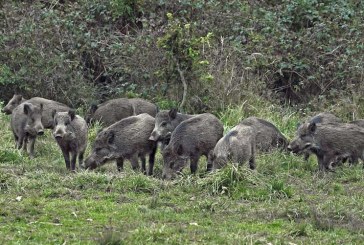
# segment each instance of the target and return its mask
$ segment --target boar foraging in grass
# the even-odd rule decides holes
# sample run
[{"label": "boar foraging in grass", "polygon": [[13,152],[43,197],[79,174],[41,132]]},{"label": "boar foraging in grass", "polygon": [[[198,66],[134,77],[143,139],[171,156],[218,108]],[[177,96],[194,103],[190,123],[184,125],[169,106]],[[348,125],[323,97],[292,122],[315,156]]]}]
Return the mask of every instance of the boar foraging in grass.
[{"label": "boar foraging in grass", "polygon": [[341,160],[344,158],[349,158],[353,163],[357,162],[359,158],[363,160],[364,142],[364,129],[354,124],[317,124],[314,122],[308,122],[303,124],[298,128],[295,139],[289,144],[288,149],[294,153],[301,152],[304,150],[309,150],[317,156],[319,168],[320,170],[331,169],[333,164],[335,164],[337,160]]},{"label": "boar foraging in grass", "polygon": [[[79,166],[82,166],[84,153],[86,149],[87,143],[87,125],[85,120],[81,117],[75,114],[75,110],[70,110],[67,112],[58,112],[57,113],[55,109],[52,114],[54,119],[54,124],[53,135],[59,146],[60,147],[64,157],[67,169],[74,171],[76,167],[76,161],[78,156]],[[71,161],[69,160],[71,155]]]},{"label": "boar foraging in grass", "polygon": [[277,127],[271,123],[265,120],[255,117],[250,117],[241,121],[241,124],[245,125],[250,126],[255,130],[255,137],[256,148],[263,152],[267,152],[273,149],[277,148],[286,149],[287,145],[288,145],[288,141],[283,134],[279,131]]},{"label": "boar foraging in grass", "polygon": [[182,114],[177,112],[177,109],[172,109],[170,110],[165,110],[158,112],[155,118],[155,125],[152,133],[151,134],[149,139],[154,141],[158,141],[162,142],[163,148],[168,144],[172,133],[179,124],[184,121],[196,115],[190,115]]},{"label": "boar foraging in grass", "polygon": [[255,169],[255,152],[256,144],[255,146],[256,133],[253,127],[242,124],[239,124],[233,128],[222,138],[218,141],[213,151],[211,159],[213,164],[213,169],[219,169],[225,166],[228,161],[241,165],[248,161],[251,169]]},{"label": "boar foraging in grass", "polygon": [[23,98],[22,95],[16,94],[14,94],[12,98],[7,104],[1,111],[7,115],[12,114],[13,111],[17,106],[26,101],[27,100]]},{"label": "boar foraging in grass", "polygon": [[[37,135],[44,135],[44,129],[43,125],[41,121],[43,108],[43,104],[40,104],[39,106],[31,104],[32,103],[25,102],[15,108],[12,113],[11,120],[11,126],[12,130],[16,143],[17,149],[21,149],[23,146],[23,150],[27,150],[31,158],[35,157],[34,156],[34,148],[35,142]],[[30,142],[29,150],[27,147],[28,139]]]},{"label": "boar foraging in grass", "polygon": [[158,108],[152,103],[142,99],[138,98],[130,99],[124,98],[115,99],[109,100],[99,105],[92,104],[85,118],[87,123],[89,124],[95,121],[100,121],[105,128],[120,120],[126,118],[130,116],[137,115],[144,113],[146,113],[154,117],[156,115]]},{"label": "boar foraging in grass", "polygon": [[102,165],[108,161],[116,159],[119,172],[123,169],[124,158],[130,160],[133,170],[139,169],[138,157],[142,162],[142,171],[146,174],[146,160],[145,156],[149,153],[149,164],[148,175],[152,175],[153,173],[154,160],[156,151],[156,142],[152,141],[148,139],[153,129],[155,121],[153,117],[145,113],[136,116],[132,116],[121,120],[102,130],[97,136],[90,156],[85,161],[85,168],[94,169],[97,167]]},{"label": "boar foraging in grass", "polygon": [[164,162],[163,175],[163,179],[170,179],[174,177],[176,173],[181,171],[184,167],[188,159],[190,159],[190,165],[191,173],[195,173],[197,169],[200,156],[204,155],[208,158],[207,171],[211,170],[212,166],[211,158],[212,152],[217,142],[223,135],[223,125],[213,114],[205,113],[193,117],[184,121],[177,126],[173,132],[169,144],[163,149],[163,158]]}]

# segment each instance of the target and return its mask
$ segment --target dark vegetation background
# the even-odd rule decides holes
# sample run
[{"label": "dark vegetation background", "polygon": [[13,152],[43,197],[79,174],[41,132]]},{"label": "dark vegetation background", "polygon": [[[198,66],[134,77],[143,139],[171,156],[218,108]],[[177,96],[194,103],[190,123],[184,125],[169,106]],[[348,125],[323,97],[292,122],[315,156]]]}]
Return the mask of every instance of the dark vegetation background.
[{"label": "dark vegetation background", "polygon": [[[164,0],[69,0],[43,1],[1,1],[0,18],[0,100],[9,100],[15,91],[27,97],[40,96],[60,101],[74,107],[87,106],[92,102],[98,102],[117,97],[142,97],[158,103],[161,108],[180,106],[187,112],[220,111],[230,105],[239,105],[254,95],[278,103],[295,106],[309,110],[339,110],[342,116],[353,117],[364,116],[362,109],[364,88],[363,80],[364,28],[364,0],[255,0],[243,1],[187,0],[172,1]],[[185,90],[186,94],[185,103],[181,104]]]}]

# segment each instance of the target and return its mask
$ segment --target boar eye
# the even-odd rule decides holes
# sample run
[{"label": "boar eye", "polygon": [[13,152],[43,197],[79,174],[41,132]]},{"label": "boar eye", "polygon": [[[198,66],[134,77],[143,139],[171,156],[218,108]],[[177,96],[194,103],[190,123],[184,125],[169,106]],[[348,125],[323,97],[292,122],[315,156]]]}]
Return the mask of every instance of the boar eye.
[{"label": "boar eye", "polygon": [[168,124],[166,123],[168,122],[164,121],[159,125],[162,127],[166,126]]}]

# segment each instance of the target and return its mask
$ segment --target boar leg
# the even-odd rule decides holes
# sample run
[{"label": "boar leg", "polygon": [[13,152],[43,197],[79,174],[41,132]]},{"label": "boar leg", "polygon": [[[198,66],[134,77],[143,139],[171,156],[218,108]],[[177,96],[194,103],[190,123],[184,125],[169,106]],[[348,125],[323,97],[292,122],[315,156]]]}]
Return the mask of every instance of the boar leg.
[{"label": "boar leg", "polygon": [[197,156],[195,156],[191,157],[190,162],[190,169],[192,174],[196,173],[198,165],[198,161],[200,157],[198,154]]},{"label": "boar leg", "polygon": [[155,160],[155,156],[157,149],[157,147],[154,147],[152,151],[149,155],[149,164],[148,175],[151,176],[153,175],[154,164]]},{"label": "boar leg", "polygon": [[[34,158],[34,148],[36,137],[29,137],[30,144],[29,149],[29,154],[31,158]],[[26,142],[24,142],[25,146],[26,148]]]},{"label": "boar leg", "polygon": [[213,150],[211,150],[206,157],[207,157],[207,164],[206,171],[209,172],[212,170],[213,164],[211,159],[213,154]]},{"label": "boar leg", "polygon": [[141,155],[140,157],[142,164],[141,165],[142,169],[142,173],[145,174],[146,174],[146,159],[145,155]]},{"label": "boar leg", "polygon": [[77,156],[77,152],[71,152],[71,171],[75,171]]},{"label": "boar leg", "polygon": [[139,155],[134,154],[130,159],[131,165],[133,170],[137,170],[139,169],[138,156]]},{"label": "boar leg", "polygon": [[79,151],[78,160],[80,169],[83,165],[83,163],[84,153],[86,152],[82,151],[80,153]]},{"label": "boar leg", "polygon": [[123,166],[124,160],[121,156],[121,158],[118,158],[116,159],[117,169],[119,172],[123,171]]},{"label": "boar leg", "polygon": [[318,164],[320,172],[321,171],[325,170],[325,166],[324,157],[323,155],[318,153],[317,156]]},{"label": "boar leg", "polygon": [[62,149],[62,153],[65,160],[66,166],[67,169],[70,170],[70,158],[69,153],[66,149]]},{"label": "boar leg", "polygon": [[251,156],[249,160],[249,165],[250,169],[254,170],[256,166],[255,161],[255,154],[256,148],[254,144],[252,147],[251,145]]}]

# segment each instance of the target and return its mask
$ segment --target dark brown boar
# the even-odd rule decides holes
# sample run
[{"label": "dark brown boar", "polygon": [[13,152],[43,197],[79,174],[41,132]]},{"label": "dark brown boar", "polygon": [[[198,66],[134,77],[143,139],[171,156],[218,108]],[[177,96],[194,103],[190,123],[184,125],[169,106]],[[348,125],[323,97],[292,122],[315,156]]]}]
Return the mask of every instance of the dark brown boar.
[{"label": "dark brown boar", "polygon": [[305,150],[309,150],[317,156],[319,168],[320,170],[331,169],[332,165],[336,160],[349,157],[354,163],[358,161],[359,158],[363,160],[364,142],[364,129],[354,124],[317,124],[314,122],[308,122],[303,124],[298,128],[295,139],[290,144],[287,149],[295,153],[304,151]]},{"label": "dark brown boar", "polygon": [[[31,158],[35,157],[34,156],[34,148],[35,142],[37,135],[44,135],[44,128],[41,119],[42,118],[43,104],[35,105],[25,102],[15,108],[12,113],[11,118],[11,126],[14,137],[16,142],[16,146],[19,150],[22,148],[28,152]],[[29,150],[27,147],[28,139],[30,142]]]},{"label": "dark brown boar", "polygon": [[7,104],[1,111],[7,115],[12,114],[13,110],[19,105],[25,101],[27,100],[23,98],[22,95],[16,94],[14,94],[12,98]]},{"label": "dark brown boar", "polygon": [[81,117],[75,114],[75,110],[70,110],[67,112],[57,112],[54,109],[53,113],[54,123],[53,135],[59,146],[60,147],[64,157],[67,169],[74,171],[76,167],[76,160],[78,156],[79,166],[83,166],[83,159],[84,153],[86,149],[87,143],[87,125],[85,120]]},{"label": "dark brown boar", "polygon": [[148,175],[152,175],[153,173],[154,160],[156,151],[156,142],[152,141],[148,139],[154,127],[154,118],[146,113],[144,113],[137,116],[132,116],[121,120],[104,129],[97,135],[95,143],[94,143],[91,155],[85,160],[85,168],[93,169],[103,164],[109,160],[113,160],[116,159],[119,172],[123,169],[124,158],[130,160],[133,169],[139,169],[138,157],[142,162],[142,171],[146,173],[146,161],[145,156],[149,153],[149,164]]},{"label": "dark brown boar", "polygon": [[172,133],[179,124],[184,121],[196,115],[190,115],[179,113],[178,114],[177,109],[172,109],[170,110],[165,110],[158,112],[155,118],[155,125],[153,130],[150,136],[150,140],[162,142],[163,147],[162,148],[168,144]]},{"label": "dark brown boar", "polygon": [[267,152],[273,149],[280,148],[285,150],[288,144],[288,141],[283,134],[279,131],[277,127],[268,121],[255,117],[250,117],[241,121],[241,124],[253,127],[255,131],[256,136],[255,141],[257,149],[263,152]]},{"label": "dark brown boar", "polygon": [[120,120],[126,118],[130,116],[137,115],[144,113],[146,113],[154,117],[157,112],[157,107],[153,104],[145,100],[141,99],[135,99],[120,98],[116,99],[109,100],[99,105],[92,105],[88,112],[86,116],[86,122],[91,123],[94,121],[100,121],[105,128]]},{"label": "dark brown boar", "polygon": [[256,146],[255,142],[256,138],[256,131],[253,127],[242,124],[239,124],[233,128],[222,138],[218,141],[213,151],[211,161],[212,159],[213,169],[219,169],[225,166],[229,161],[241,165],[248,161],[251,169],[255,169],[255,150]]},{"label": "dark brown boar", "polygon": [[212,152],[217,142],[223,135],[223,126],[219,119],[213,115],[208,113],[197,115],[180,123],[172,133],[170,141],[163,151],[163,158],[164,162],[163,175],[164,180],[173,178],[176,173],[181,171],[185,165],[188,159],[190,159],[190,165],[191,173],[195,173],[197,169],[200,156],[205,155],[208,159],[207,171],[211,170],[212,166],[211,159]]}]

